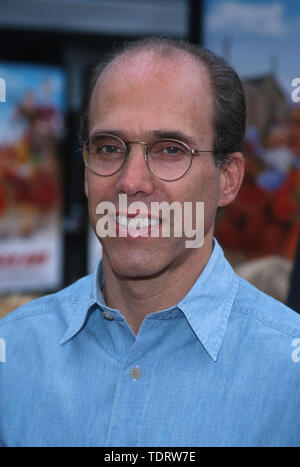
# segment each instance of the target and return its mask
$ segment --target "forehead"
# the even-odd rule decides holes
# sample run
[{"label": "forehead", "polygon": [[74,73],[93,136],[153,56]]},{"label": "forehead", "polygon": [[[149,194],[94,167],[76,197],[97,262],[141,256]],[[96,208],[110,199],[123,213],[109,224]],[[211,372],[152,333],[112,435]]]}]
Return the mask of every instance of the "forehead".
[{"label": "forehead", "polygon": [[211,125],[213,117],[213,98],[209,76],[205,66],[183,53],[175,53],[167,57],[148,52],[144,52],[119,58],[110,64],[100,77],[93,92],[90,103],[90,128],[104,123],[129,124],[130,113],[132,116],[131,123],[140,121],[140,129],[144,125],[154,124],[153,120],[155,119],[158,127],[166,126],[170,125],[188,126],[195,130],[198,125],[203,124],[203,118],[205,114],[205,121]]}]

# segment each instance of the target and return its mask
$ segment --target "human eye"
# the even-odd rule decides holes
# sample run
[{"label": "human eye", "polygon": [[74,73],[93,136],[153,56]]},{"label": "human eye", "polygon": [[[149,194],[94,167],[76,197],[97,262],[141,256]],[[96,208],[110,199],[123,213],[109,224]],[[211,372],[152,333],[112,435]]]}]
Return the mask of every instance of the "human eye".
[{"label": "human eye", "polygon": [[170,155],[177,155],[181,153],[182,151],[181,147],[177,145],[167,145],[163,150],[164,153]]},{"label": "human eye", "polygon": [[160,158],[161,159],[176,160],[185,156],[186,154],[186,148],[180,143],[179,143],[172,141],[159,141],[153,145],[151,152],[152,157]]},{"label": "human eye", "polygon": [[116,154],[122,152],[122,150],[121,148],[110,144],[111,145],[105,144],[107,145],[102,145],[98,146],[98,152],[102,152],[106,154]]},{"label": "human eye", "polygon": [[98,135],[91,139],[90,146],[90,150],[91,154],[97,157],[101,157],[116,156],[121,155],[125,152],[121,142],[116,139],[112,137],[106,136]]}]

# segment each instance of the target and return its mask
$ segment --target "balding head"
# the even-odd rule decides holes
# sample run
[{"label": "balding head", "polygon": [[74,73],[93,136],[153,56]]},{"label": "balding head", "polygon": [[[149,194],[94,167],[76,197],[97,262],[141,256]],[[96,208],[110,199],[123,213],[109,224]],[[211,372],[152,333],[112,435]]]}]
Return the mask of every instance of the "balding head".
[{"label": "balding head", "polygon": [[[163,68],[172,67],[173,72],[185,70],[189,73],[195,73],[195,80],[200,73],[203,81],[203,66],[206,70],[208,82],[211,90],[214,111],[212,124],[214,132],[214,141],[215,161],[217,166],[221,166],[224,161],[230,153],[241,150],[245,129],[245,99],[241,82],[235,71],[221,59],[208,50],[183,41],[179,41],[154,37],[137,41],[124,45],[122,49],[109,55],[107,59],[100,63],[94,70],[90,79],[87,97],[85,101],[81,125],[81,144],[89,137],[89,112],[91,99],[94,89],[101,79],[103,86],[113,71],[118,71],[121,80],[124,70],[128,71],[134,65],[135,73],[139,70],[141,81],[151,80],[151,73],[157,73]],[[198,95],[194,95],[195,101]]]}]

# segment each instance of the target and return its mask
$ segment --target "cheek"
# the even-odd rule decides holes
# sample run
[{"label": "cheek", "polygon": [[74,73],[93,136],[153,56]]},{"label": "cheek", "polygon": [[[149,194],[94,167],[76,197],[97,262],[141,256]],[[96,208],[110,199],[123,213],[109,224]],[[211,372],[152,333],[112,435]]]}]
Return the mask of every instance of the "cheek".
[{"label": "cheek", "polygon": [[188,184],[189,188],[186,192],[184,198],[186,201],[203,202],[204,204],[204,221],[207,231],[215,221],[216,214],[219,201],[220,191],[220,173],[214,170],[205,170],[197,177],[194,178],[192,182]]},{"label": "cheek", "polygon": [[90,173],[86,177],[85,181],[86,191],[88,199],[88,208],[91,224],[95,227],[96,223],[99,219],[99,215],[95,213],[98,205],[101,201],[105,201],[109,199],[109,187],[107,181],[96,176]]},{"label": "cheek", "polygon": [[88,198],[89,204],[97,204],[101,201],[107,200],[111,199],[109,197],[111,189],[113,185],[110,181],[105,178],[97,176],[91,173],[86,176],[86,190],[88,194]]},{"label": "cheek", "polygon": [[207,167],[202,167],[202,170],[195,171],[189,179],[186,179],[185,183],[182,186],[180,196],[182,196],[177,199],[182,199],[190,201],[201,201],[210,204],[214,204],[218,202],[219,195],[220,191],[220,174],[219,170],[209,164]]}]

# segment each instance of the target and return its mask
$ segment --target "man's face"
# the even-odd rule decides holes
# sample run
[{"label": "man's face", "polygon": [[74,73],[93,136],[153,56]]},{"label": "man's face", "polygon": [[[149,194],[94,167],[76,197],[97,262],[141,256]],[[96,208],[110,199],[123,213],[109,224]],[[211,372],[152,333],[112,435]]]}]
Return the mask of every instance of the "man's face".
[{"label": "man's face", "polygon": [[[143,141],[148,143],[157,139],[157,132],[181,134],[188,140],[191,148],[205,150],[213,149],[213,99],[207,71],[192,60],[183,56],[168,58],[154,58],[148,52],[133,58],[120,59],[106,70],[98,82],[93,93],[90,105],[89,126],[89,136],[101,132],[108,133],[115,132],[125,141]],[[144,159],[144,145],[132,144],[130,155],[122,170],[109,177],[98,176],[86,169],[86,192],[88,196],[90,218],[95,231],[99,217],[96,213],[96,206],[103,201],[113,202],[117,209],[120,194],[126,194],[128,202],[142,201],[150,208],[151,202],[204,202],[204,245],[197,249],[189,249],[185,247],[186,238],[145,237],[133,238],[102,238],[103,259],[115,274],[128,277],[144,277],[158,274],[167,269],[188,267],[190,255],[199,257],[199,266],[208,259],[217,207],[220,203],[222,189],[221,172],[214,165],[213,154],[208,152],[194,157],[191,168],[181,179],[171,182],[161,180],[153,175]]]}]

